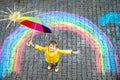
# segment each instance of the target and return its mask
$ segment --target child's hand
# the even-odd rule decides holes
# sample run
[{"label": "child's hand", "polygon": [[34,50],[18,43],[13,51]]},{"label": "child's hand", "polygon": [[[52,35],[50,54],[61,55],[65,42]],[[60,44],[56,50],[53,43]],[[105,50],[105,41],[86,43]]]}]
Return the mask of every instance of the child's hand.
[{"label": "child's hand", "polygon": [[76,50],[78,51],[73,51],[73,54],[80,54],[80,50]]},{"label": "child's hand", "polygon": [[34,47],[34,43],[33,45],[32,40],[30,40],[27,44],[27,46],[31,46]]}]

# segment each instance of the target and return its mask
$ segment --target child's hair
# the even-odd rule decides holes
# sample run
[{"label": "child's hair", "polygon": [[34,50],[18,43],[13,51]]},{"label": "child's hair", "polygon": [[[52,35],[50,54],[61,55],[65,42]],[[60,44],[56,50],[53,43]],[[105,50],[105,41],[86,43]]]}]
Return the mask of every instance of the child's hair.
[{"label": "child's hair", "polygon": [[58,47],[58,43],[54,40],[52,40],[49,42],[49,46],[50,44],[55,45],[57,46],[55,47]]}]

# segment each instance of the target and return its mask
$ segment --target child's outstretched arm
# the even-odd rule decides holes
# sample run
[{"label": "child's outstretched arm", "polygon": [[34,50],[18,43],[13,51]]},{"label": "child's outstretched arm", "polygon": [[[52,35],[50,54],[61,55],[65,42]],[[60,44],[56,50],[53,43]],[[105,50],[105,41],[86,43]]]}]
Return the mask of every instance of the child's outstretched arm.
[{"label": "child's outstretched arm", "polygon": [[34,45],[31,39],[29,42],[29,45],[36,49],[37,50],[39,50],[44,52],[46,48],[42,46],[35,44]]},{"label": "child's outstretched arm", "polygon": [[80,50],[75,51],[69,50],[60,50],[60,48],[58,52],[61,54],[61,53],[64,54],[79,54],[80,52]]}]

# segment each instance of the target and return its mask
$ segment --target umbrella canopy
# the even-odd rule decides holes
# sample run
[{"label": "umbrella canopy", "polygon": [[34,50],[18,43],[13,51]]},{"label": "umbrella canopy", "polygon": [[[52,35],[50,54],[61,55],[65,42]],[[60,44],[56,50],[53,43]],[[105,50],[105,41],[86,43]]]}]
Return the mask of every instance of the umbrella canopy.
[{"label": "umbrella canopy", "polygon": [[34,17],[25,17],[27,16],[23,17],[17,18],[17,21],[21,24],[32,29],[42,32],[47,33],[52,33],[52,29],[49,25],[42,21],[38,18]]}]

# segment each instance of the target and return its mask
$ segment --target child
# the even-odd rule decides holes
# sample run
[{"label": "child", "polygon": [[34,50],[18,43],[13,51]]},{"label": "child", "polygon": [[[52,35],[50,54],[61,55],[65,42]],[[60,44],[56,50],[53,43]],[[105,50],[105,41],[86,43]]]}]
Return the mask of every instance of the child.
[{"label": "child", "polygon": [[73,54],[71,53],[75,54],[79,54],[80,53],[79,49],[78,51],[66,50],[62,50],[58,48],[58,43],[54,40],[52,40],[50,41],[48,46],[44,47],[41,46],[36,44],[34,45],[31,40],[29,43],[30,45],[31,46],[37,50],[39,50],[43,52],[44,52],[45,58],[46,56],[46,61],[49,65],[48,68],[49,70],[52,69],[53,65],[55,66],[55,72],[58,72],[59,70],[59,68],[58,63],[60,58],[60,54]]}]

